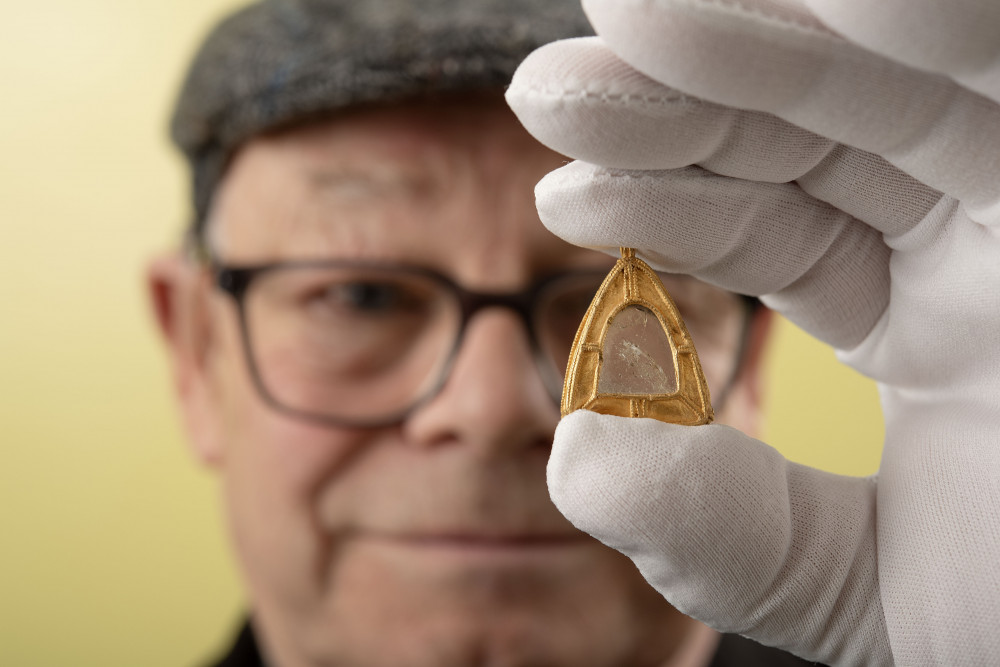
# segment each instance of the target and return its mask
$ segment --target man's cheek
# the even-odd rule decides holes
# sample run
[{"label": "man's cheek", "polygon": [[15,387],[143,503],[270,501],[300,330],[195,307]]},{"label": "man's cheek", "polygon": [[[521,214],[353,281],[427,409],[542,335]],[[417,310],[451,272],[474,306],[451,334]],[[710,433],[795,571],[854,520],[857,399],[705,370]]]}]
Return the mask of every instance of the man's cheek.
[{"label": "man's cheek", "polygon": [[246,410],[240,424],[233,424],[231,454],[226,461],[224,473],[225,492],[233,530],[241,554],[259,554],[266,558],[285,558],[287,563],[273,563],[273,567],[316,569],[331,536],[318,518],[317,500],[323,489],[336,484],[352,458],[352,454],[364,446],[366,438],[360,433],[347,433],[294,421],[271,411]]},{"label": "man's cheek", "polygon": [[312,521],[306,495],[289,477],[281,477],[281,469],[259,465],[263,458],[254,461],[248,456],[229,459],[224,482],[229,525],[237,556],[254,597],[267,604],[300,605],[315,597],[317,592],[314,577],[314,564],[323,548],[323,538]]}]

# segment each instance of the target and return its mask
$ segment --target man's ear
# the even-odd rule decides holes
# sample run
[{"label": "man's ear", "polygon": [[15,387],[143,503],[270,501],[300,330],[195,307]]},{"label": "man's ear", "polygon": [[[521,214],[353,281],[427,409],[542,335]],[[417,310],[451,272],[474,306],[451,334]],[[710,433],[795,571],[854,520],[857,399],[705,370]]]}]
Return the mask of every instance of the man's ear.
[{"label": "man's ear", "polygon": [[754,409],[760,410],[763,406],[764,378],[764,367],[766,354],[773,330],[774,312],[762,305],[758,305],[751,317],[740,375],[746,375]]},{"label": "man's ear", "polygon": [[759,433],[763,425],[764,396],[766,392],[764,367],[773,329],[774,312],[762,305],[758,305],[755,311],[751,314],[739,371],[735,379],[724,410],[727,416],[726,420],[752,436]]},{"label": "man's ear", "polygon": [[209,309],[209,286],[205,272],[178,252],[153,259],[147,267],[146,276],[147,291],[158,328],[167,349],[175,393],[179,401],[186,430],[196,455],[206,465],[217,467],[223,459],[223,442],[217,391],[210,365],[210,354],[213,343],[212,326]]}]

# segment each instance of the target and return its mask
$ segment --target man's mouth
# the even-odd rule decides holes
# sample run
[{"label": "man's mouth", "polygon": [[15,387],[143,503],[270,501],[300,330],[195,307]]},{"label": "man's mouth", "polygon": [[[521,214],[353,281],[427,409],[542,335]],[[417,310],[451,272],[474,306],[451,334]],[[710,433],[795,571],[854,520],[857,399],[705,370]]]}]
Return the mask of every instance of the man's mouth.
[{"label": "man's mouth", "polygon": [[592,545],[593,540],[582,533],[564,534],[505,534],[499,535],[462,532],[431,533],[373,535],[374,541],[388,548],[404,550],[416,557],[438,558],[444,561],[479,561],[516,562],[564,557],[575,550]]},{"label": "man's mouth", "polygon": [[391,538],[409,543],[414,546],[468,548],[537,548],[558,547],[576,545],[586,540],[585,536],[579,534],[571,535],[498,535],[458,534],[436,534],[399,535]]}]

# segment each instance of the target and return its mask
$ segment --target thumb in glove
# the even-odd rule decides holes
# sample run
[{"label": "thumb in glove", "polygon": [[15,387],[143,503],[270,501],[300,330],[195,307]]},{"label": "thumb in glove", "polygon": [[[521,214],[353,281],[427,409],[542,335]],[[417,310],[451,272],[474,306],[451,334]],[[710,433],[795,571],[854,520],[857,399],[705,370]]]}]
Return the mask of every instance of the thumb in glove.
[{"label": "thumb in glove", "polygon": [[558,508],[575,526],[630,557],[650,584],[665,594],[678,609],[722,631],[750,635],[763,643],[782,646],[803,657],[843,664],[891,664],[878,588],[875,535],[875,480],[838,476],[789,462],[780,453],[733,428],[719,424],[691,427],[577,411],[566,417],[557,428],[548,469],[549,492]]}]

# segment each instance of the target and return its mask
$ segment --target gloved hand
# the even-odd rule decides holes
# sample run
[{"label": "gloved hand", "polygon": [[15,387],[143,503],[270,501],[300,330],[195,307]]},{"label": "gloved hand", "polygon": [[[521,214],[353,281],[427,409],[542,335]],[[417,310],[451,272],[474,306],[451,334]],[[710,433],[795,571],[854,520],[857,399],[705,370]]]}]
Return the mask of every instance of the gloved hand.
[{"label": "gloved hand", "polygon": [[561,421],[549,466],[549,492],[571,522],[632,558],[648,581],[679,609],[721,630],[741,633],[806,657],[835,664],[982,665],[1000,661],[1000,2],[979,0],[584,0],[598,37],[555,43],[532,54],[517,73],[506,97],[523,123],[542,143],[579,160],[547,176],[536,188],[539,211],[546,226],[570,242],[609,251],[629,245],[658,269],[691,274],[728,289],[762,296],[765,303],[837,349],[839,359],[878,381],[887,428],[878,480],[840,477],[789,463],[771,448],[723,425],[685,427],[578,411]]}]

